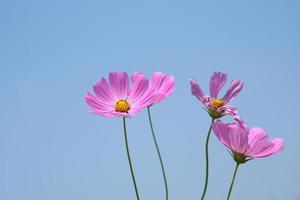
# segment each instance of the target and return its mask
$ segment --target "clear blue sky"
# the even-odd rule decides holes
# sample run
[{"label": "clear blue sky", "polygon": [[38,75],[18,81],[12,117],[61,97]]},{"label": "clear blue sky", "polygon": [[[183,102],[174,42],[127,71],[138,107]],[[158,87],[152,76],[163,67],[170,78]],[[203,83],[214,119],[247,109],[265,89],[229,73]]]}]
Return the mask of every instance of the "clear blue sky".
[{"label": "clear blue sky", "polygon": [[[203,185],[204,169],[204,142],[209,120],[196,98],[191,95],[188,80],[191,76],[198,80],[207,93],[209,77],[214,70],[228,72],[229,79],[238,78],[245,81],[244,89],[233,104],[239,107],[240,114],[250,126],[261,126],[269,132],[271,137],[280,136],[285,138],[286,149],[279,154],[265,159],[254,160],[241,167],[231,199],[240,200],[294,200],[300,196],[300,157],[299,106],[300,92],[299,88],[300,58],[300,2],[296,0],[244,1],[179,1],[165,0],[137,1],[78,1],[64,0],[40,1],[0,0],[0,7],[0,156],[0,200],[133,200],[134,196],[124,145],[121,118],[108,119],[88,114],[83,97],[100,76],[107,76],[109,71],[120,69],[132,73],[135,69],[150,76],[153,71],[163,71],[176,76],[177,90],[169,99],[153,107],[153,119],[167,170],[172,200],[188,200],[199,199]],[[163,186],[159,165],[152,141],[145,111],[128,121],[128,130],[133,160],[142,200],[163,200]],[[212,136],[210,149],[212,166],[208,194],[208,200],[225,199],[234,166],[233,162],[223,146]]]}]

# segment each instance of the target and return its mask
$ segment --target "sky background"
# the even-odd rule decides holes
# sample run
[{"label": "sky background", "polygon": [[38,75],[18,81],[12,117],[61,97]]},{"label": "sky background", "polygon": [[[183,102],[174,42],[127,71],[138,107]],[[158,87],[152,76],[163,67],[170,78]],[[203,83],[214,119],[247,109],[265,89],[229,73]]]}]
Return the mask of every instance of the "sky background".
[{"label": "sky background", "polygon": [[[132,73],[137,70],[146,73],[149,78],[154,71],[162,71],[175,76],[177,88],[174,94],[165,101],[152,107],[152,116],[167,172],[171,200],[188,200],[199,199],[204,184],[204,142],[210,120],[197,99],[191,95],[188,79],[193,76],[201,85],[204,91],[208,92],[208,81],[214,70],[228,73],[228,82],[235,77],[245,81],[244,89],[231,104],[239,108],[240,114],[250,127],[259,125],[269,132],[271,138],[280,136],[285,139],[285,150],[278,154],[264,159],[256,159],[240,167],[231,199],[242,200],[300,200],[300,157],[299,106],[300,92],[299,88],[300,58],[300,0],[244,1],[175,1],[169,0],[129,1],[123,0],[98,1],[54,0],[50,1],[30,0],[0,0],[0,186],[0,200],[131,200],[135,198],[125,151],[121,117],[110,119],[89,114],[83,96],[101,76],[106,77],[110,71],[119,69]],[[128,120],[129,141],[138,183],[142,200],[164,200],[163,182],[145,111]],[[207,200],[225,200],[235,163],[213,134],[210,145],[211,169]]]}]

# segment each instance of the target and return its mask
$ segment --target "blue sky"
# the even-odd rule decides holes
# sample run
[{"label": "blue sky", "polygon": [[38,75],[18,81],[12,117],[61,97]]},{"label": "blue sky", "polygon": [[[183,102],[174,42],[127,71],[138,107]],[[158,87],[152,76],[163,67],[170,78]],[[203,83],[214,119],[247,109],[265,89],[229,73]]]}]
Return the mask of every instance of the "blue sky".
[{"label": "blue sky", "polygon": [[[175,75],[177,86],[176,92],[168,100],[154,106],[152,112],[155,127],[166,166],[172,200],[199,199],[203,187],[204,169],[204,142],[209,120],[198,101],[190,93],[188,78],[195,77],[207,93],[209,78],[213,71],[225,71],[230,79],[236,78],[244,80],[244,89],[232,104],[238,107],[241,115],[250,126],[261,126],[269,132],[271,138],[281,135],[285,140],[286,149],[277,155],[268,158],[251,161],[240,168],[231,199],[256,200],[294,200],[300,197],[299,180],[300,151],[299,114],[300,30],[300,1],[278,1],[168,1],[73,1],[67,0],[55,1],[29,1],[1,0],[0,5],[0,88],[1,92],[0,133],[0,200],[97,200],[133,200],[134,196],[123,139],[121,118],[109,119],[88,114],[83,97],[101,75],[106,77],[109,72],[118,69],[131,73],[136,70],[146,73],[148,77],[156,70]],[[162,178],[145,111],[127,121],[129,140],[142,200],[158,200],[164,198]],[[225,199],[234,167],[234,163],[223,146],[213,136],[210,145],[211,163],[212,167],[207,199]]]}]

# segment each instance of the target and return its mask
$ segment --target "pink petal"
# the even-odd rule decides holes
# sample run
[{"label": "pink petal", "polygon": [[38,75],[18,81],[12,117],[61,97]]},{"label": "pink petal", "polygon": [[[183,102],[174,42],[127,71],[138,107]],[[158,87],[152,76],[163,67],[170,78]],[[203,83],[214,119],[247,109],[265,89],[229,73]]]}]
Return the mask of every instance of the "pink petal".
[{"label": "pink petal", "polygon": [[255,158],[259,158],[268,156],[272,154],[273,154],[274,143],[267,141],[256,141],[252,146],[246,153],[247,156]]},{"label": "pink petal", "polygon": [[154,90],[153,92],[153,96],[151,104],[159,103],[160,102],[167,98],[167,97],[168,96],[163,93],[156,93]]},{"label": "pink petal", "polygon": [[128,87],[129,81],[128,74],[125,72],[120,71],[117,71],[109,73],[109,79],[111,90],[111,91],[116,98],[116,99],[120,100],[121,99],[125,99],[127,95],[128,91]]},{"label": "pink petal", "polygon": [[210,80],[209,88],[210,90],[210,94],[211,98],[217,98],[217,96],[219,92],[222,88],[226,82],[227,78],[227,75],[225,73],[219,72],[214,72]]},{"label": "pink petal", "polygon": [[240,153],[242,154],[246,152],[248,148],[248,134],[244,128],[236,124],[229,124],[228,126],[230,131],[229,132],[228,136],[231,144],[231,149],[235,152]]},{"label": "pink petal", "polygon": [[284,149],[283,140],[282,138],[275,138],[271,141],[266,141],[265,139],[267,138],[262,138],[262,140],[256,140],[256,142],[255,142],[247,153],[248,156],[259,158],[266,157],[279,152],[280,151]]},{"label": "pink petal", "polygon": [[232,116],[235,121],[244,129],[247,131],[248,131],[248,126],[246,124],[241,118],[238,114],[236,114]]},{"label": "pink petal", "polygon": [[231,144],[230,140],[228,136],[229,136],[229,129],[227,125],[228,124],[223,123],[223,122],[219,120],[213,124],[212,129],[214,133],[221,143],[225,145],[226,147],[231,149]]},{"label": "pink petal", "polygon": [[236,97],[242,89],[243,87],[243,82],[239,80],[233,80],[230,85],[229,88],[226,93],[222,99],[227,103],[228,103]]},{"label": "pink petal", "polygon": [[145,75],[143,73],[135,71],[131,76],[130,78],[131,80],[131,84],[133,85],[138,81],[143,78],[145,78]]},{"label": "pink petal", "polygon": [[173,76],[167,75],[161,72],[155,72],[152,77],[150,85],[150,88],[153,89],[156,94],[158,94],[154,100],[153,98],[153,103],[157,103],[163,100],[172,94],[175,89],[175,79]]},{"label": "pink petal", "polygon": [[131,86],[130,92],[128,96],[128,101],[132,103],[134,103],[138,101],[145,93],[147,90],[149,85],[149,81],[148,81],[143,73],[136,72],[131,76],[132,88]]},{"label": "pink petal", "polygon": [[219,108],[218,112],[225,113],[223,114],[232,116],[233,119],[242,127],[246,130],[248,129],[247,125],[246,124],[241,118],[238,114],[237,108],[235,107],[230,106],[226,105],[224,106],[220,108]]},{"label": "pink petal", "polygon": [[273,153],[276,153],[284,149],[284,142],[283,138],[274,138],[271,142],[274,144]]},{"label": "pink petal", "polygon": [[193,95],[199,99],[202,103],[206,105],[208,102],[208,97],[206,96],[205,95],[196,81],[192,79],[190,79],[191,91],[192,95]]},{"label": "pink petal", "polygon": [[113,111],[112,114],[114,117],[130,117],[130,114],[129,113],[121,112]]},{"label": "pink petal", "polygon": [[141,112],[141,110],[145,107],[135,106],[131,108],[128,112],[129,116],[133,116],[136,115]]},{"label": "pink petal", "polygon": [[237,108],[235,107],[230,106],[226,105],[224,106],[223,106],[219,108],[218,109],[217,111],[224,114],[232,116],[234,116],[238,115]]},{"label": "pink petal", "polygon": [[130,90],[129,97],[128,95],[128,100],[132,106],[129,112],[130,115],[134,115],[138,113],[141,109],[150,105],[151,105],[152,101],[153,91],[148,90],[149,82],[145,77],[145,75],[141,73],[134,73],[131,78],[132,82],[132,87]]},{"label": "pink petal", "polygon": [[250,147],[256,143],[254,142],[261,141],[266,141],[268,137],[268,135],[266,131],[259,127],[254,127],[249,130],[248,144],[249,142]]},{"label": "pink petal", "polygon": [[101,103],[101,101],[92,95],[93,94],[87,93],[84,97],[87,103],[90,107],[91,108],[91,112],[95,114],[99,114],[106,117],[113,117],[112,112],[114,111],[114,107],[112,105],[110,106],[106,104]]},{"label": "pink petal", "polygon": [[213,124],[213,130],[220,142],[233,151],[237,153],[241,153],[242,154],[247,151],[248,147],[248,135],[245,129],[244,129],[237,124],[233,123],[229,124],[226,124],[219,120],[217,122]]},{"label": "pink petal", "polygon": [[146,91],[133,105],[132,110],[131,108],[130,113],[138,114],[137,113],[141,110],[146,107],[152,105],[153,99],[155,96],[153,91]]},{"label": "pink petal", "polygon": [[99,100],[103,102],[105,104],[109,104],[118,100],[116,96],[113,96],[112,92],[111,91],[110,87],[106,80],[103,78],[101,78],[93,87],[95,93]]}]

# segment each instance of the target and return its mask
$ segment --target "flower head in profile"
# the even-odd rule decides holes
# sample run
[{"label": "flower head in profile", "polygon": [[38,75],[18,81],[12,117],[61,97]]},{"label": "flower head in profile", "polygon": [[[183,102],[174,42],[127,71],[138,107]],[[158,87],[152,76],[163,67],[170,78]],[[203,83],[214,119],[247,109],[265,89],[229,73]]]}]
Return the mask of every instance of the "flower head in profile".
[{"label": "flower head in profile", "polygon": [[205,95],[199,85],[195,80],[191,79],[190,78],[191,90],[192,94],[196,97],[202,102],[210,116],[214,119],[220,118],[221,117],[225,115],[231,115],[235,119],[238,121],[240,120],[239,116],[237,114],[237,109],[228,105],[239,93],[242,90],[243,86],[243,82],[239,80],[233,80],[230,85],[229,88],[225,94],[224,97],[220,98],[218,96],[219,93],[222,88],[226,82],[227,76],[225,73],[219,72],[214,72],[210,79],[209,88],[210,92],[210,96]]},{"label": "flower head in profile", "polygon": [[153,97],[152,100],[151,105],[162,101],[171,95],[175,90],[175,78],[171,75],[167,75],[162,72],[155,72],[154,74],[153,72],[152,78],[150,81],[149,91],[153,93]]},{"label": "flower head in profile", "polygon": [[282,138],[275,138],[269,142],[267,132],[261,128],[255,127],[250,129],[246,129],[238,124],[233,123],[227,124],[219,120],[213,124],[212,128],[219,141],[228,148],[232,151],[232,155],[235,161],[240,164],[246,162],[251,159],[256,158],[260,158],[269,156],[283,150],[284,147]]},{"label": "flower head in profile", "polygon": [[144,74],[136,72],[131,76],[131,86],[129,86],[129,78],[127,72],[117,71],[109,73],[109,78],[108,82],[105,78],[101,78],[93,87],[95,95],[90,94],[92,93],[87,93],[84,98],[91,109],[91,113],[104,116],[105,117],[127,117],[135,115],[139,113],[143,108],[148,106],[152,102],[153,92],[147,92],[149,87],[149,81],[146,79]]}]

